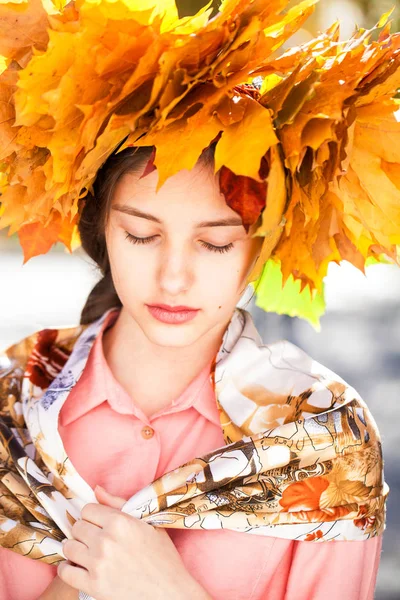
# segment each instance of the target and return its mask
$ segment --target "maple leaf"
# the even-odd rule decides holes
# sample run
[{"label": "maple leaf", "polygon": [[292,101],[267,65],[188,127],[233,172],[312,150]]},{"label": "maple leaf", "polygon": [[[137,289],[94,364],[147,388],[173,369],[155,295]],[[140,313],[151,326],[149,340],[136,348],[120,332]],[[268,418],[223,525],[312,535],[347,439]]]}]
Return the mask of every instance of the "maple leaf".
[{"label": "maple leaf", "polygon": [[22,0],[19,2],[0,2],[0,55],[9,59],[17,60],[20,65],[23,67],[32,55],[33,49],[44,51],[48,40],[46,28],[48,25],[48,15],[42,4],[41,0]]},{"label": "maple leaf", "polygon": [[[202,150],[220,131],[222,122],[214,112],[220,105],[222,114],[226,100],[237,94],[234,87],[248,77],[252,70],[270,55],[300,26],[316,3],[309,0],[300,4],[301,10],[284,14],[281,0],[248,2],[236,1],[224,2],[215,19],[209,20],[211,2],[192,17],[178,18],[175,5],[172,1],[125,2],[121,0],[114,1],[54,3],[36,1],[18,6],[10,2],[2,5],[4,27],[9,29],[18,12],[17,27],[21,26],[29,36],[5,35],[3,55],[13,60],[0,76],[0,92],[5,100],[2,109],[5,113],[0,128],[3,164],[8,186],[3,186],[1,228],[11,224],[13,233],[26,225],[31,225],[20,237],[26,259],[44,252],[55,240],[55,229],[46,225],[51,213],[57,213],[64,222],[59,232],[71,227],[79,209],[79,201],[92,185],[98,170],[113,150],[126,138],[128,146],[143,133],[142,124],[146,123],[147,139],[144,135],[137,144],[154,142],[158,146],[155,164],[159,171],[159,185],[180,168],[192,168]],[[270,141],[254,136],[252,158],[259,161],[265,150],[275,140],[270,112],[247,97],[242,100],[250,127],[267,124]],[[244,131],[238,119],[223,126],[225,137],[217,154],[223,160],[224,149],[238,131]],[[43,183],[41,191],[35,179],[34,195],[30,190],[32,173],[41,171]],[[248,177],[257,173],[258,166],[250,160],[244,163]],[[237,168],[238,160],[232,155],[225,162]],[[37,244],[31,243],[35,231],[43,237]],[[187,144],[179,144],[183,135]],[[175,141],[167,148],[171,137]]]},{"label": "maple leaf", "polygon": [[[338,26],[333,26],[316,39],[282,55],[271,64],[280,76],[271,75],[266,70],[260,102],[274,110],[276,131],[282,146],[285,168],[289,174],[291,191],[288,203],[282,214],[285,224],[282,235],[273,250],[273,258],[280,263],[284,285],[290,276],[301,281],[301,292],[307,286],[321,295],[329,263],[347,260],[364,272],[368,258],[384,255],[399,264],[396,247],[400,239],[400,179],[399,175],[400,151],[400,124],[396,118],[400,103],[394,97],[400,84],[400,34],[389,35],[388,12],[373,29],[356,31],[349,41],[338,42]],[[377,42],[369,42],[372,31],[384,26]],[[272,305],[269,299],[258,296],[259,306]],[[268,290],[267,281],[259,287],[260,279],[254,283],[256,289]],[[300,299],[293,310],[302,311]]]},{"label": "maple leaf", "polygon": [[[223,0],[216,16],[210,19],[211,1],[195,15],[179,19],[174,0],[79,0],[68,2],[61,0],[0,2],[0,189],[1,193],[0,228],[9,227],[9,235],[18,231],[25,261],[47,251],[55,243],[62,242],[70,251],[80,244],[77,226],[80,203],[91,189],[99,169],[114,150],[133,146],[154,146],[152,167],[158,169],[158,188],[179,170],[193,168],[202,152],[215,139],[215,167],[227,204],[242,216],[246,229],[260,217],[260,225],[254,235],[264,237],[260,254],[247,280],[257,286],[259,304],[272,305],[266,297],[270,259],[280,266],[282,291],[289,281],[299,288],[294,310],[315,323],[322,305],[313,302],[306,309],[300,297],[323,298],[323,282],[330,262],[350,261],[362,271],[370,259],[398,262],[397,248],[400,243],[400,152],[399,101],[394,97],[400,85],[400,34],[391,34],[388,11],[371,30],[357,29],[349,40],[340,41],[338,22],[313,39],[276,56],[279,49],[312,13],[317,0],[305,0],[287,10],[288,0]],[[372,33],[379,30],[378,40],[371,41]]]}]

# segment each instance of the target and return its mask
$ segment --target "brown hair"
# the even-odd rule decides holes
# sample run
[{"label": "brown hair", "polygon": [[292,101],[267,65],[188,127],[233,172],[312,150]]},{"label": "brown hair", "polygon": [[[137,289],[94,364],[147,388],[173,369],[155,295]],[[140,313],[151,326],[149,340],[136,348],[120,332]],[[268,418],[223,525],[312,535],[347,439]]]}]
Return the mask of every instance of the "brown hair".
[{"label": "brown hair", "polygon": [[[109,216],[109,211],[113,193],[119,179],[128,172],[138,172],[141,166],[145,165],[149,159],[153,149],[153,146],[129,147],[117,153],[117,147],[98,171],[93,186],[93,194],[88,192],[82,206],[78,223],[78,229],[83,249],[96,264],[103,277],[98,281],[91,291],[81,312],[80,324],[89,324],[101,317],[109,308],[122,306],[113,282],[105,238],[105,231]],[[206,167],[214,164],[214,158],[215,142],[203,151],[199,159]]]}]

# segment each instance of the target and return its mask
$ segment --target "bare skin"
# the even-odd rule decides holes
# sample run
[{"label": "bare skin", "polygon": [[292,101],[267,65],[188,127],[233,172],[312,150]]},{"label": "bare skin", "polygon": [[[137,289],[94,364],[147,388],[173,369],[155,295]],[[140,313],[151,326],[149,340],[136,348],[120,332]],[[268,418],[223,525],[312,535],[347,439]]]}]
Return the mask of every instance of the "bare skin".
[{"label": "bare skin", "polygon": [[57,575],[51,582],[50,584],[37,600],[54,600],[58,599],[63,600],[78,600],[79,592],[76,588],[72,587],[67,584]]},{"label": "bare skin", "polygon": [[[104,355],[113,375],[148,416],[168,405],[183,392],[191,381],[215,356],[236,305],[245,290],[247,278],[261,249],[263,238],[252,236],[259,224],[253,225],[247,234],[238,214],[228,207],[219,189],[217,176],[198,163],[191,172],[184,170],[171,177],[156,194],[157,170],[140,180],[135,172],[122,177],[114,193],[106,233],[106,239],[114,285],[123,305],[115,324],[103,334]],[[66,543],[64,552],[69,561],[58,568],[58,575],[39,600],[76,600],[79,588],[100,600],[134,597],[177,600],[181,597],[206,600],[211,597],[187,572],[166,530],[154,528],[121,512],[124,500],[96,489],[99,504],[87,504],[82,511],[82,520],[73,526],[74,539]],[[162,323],[151,314],[145,304],[183,305],[199,309],[195,319],[179,325]],[[154,219],[128,214],[118,209],[122,206],[150,215]],[[230,225],[204,226],[199,223],[229,219]],[[131,243],[126,234],[148,239],[147,243]],[[211,247],[226,247],[220,252]],[[110,550],[101,553],[98,547]],[[144,546],[152,552],[142,552]]]},{"label": "bare skin", "polygon": [[[139,182],[136,174],[127,174],[121,181],[114,195],[106,236],[114,284],[123,306],[115,325],[104,333],[103,342],[104,354],[114,376],[148,416],[168,405],[185,390],[190,382],[215,355],[221,343],[223,334],[235,308],[246,287],[247,276],[260,251],[263,237],[251,238],[257,227],[255,223],[247,234],[239,215],[228,206],[219,190],[217,176],[197,164],[192,171],[181,171],[166,181],[159,191],[155,192],[158,176],[155,170]],[[196,317],[185,324],[174,325],[161,323],[149,313],[146,304],[183,305],[200,309]],[[123,204],[156,217],[161,223],[123,213],[115,208]],[[239,224],[199,228],[198,223],[217,220],[232,219]],[[154,236],[148,244],[132,244],[126,237],[127,233],[144,238]],[[227,246],[227,252],[216,252],[203,245]]]},{"label": "bare skin", "polygon": [[[116,600],[135,597],[151,600],[185,600],[189,597],[194,600],[211,600],[211,597],[186,570],[179,554],[169,536],[166,529],[153,527],[120,511],[125,502],[124,498],[112,495],[102,488],[98,486],[95,490],[99,504],[88,503],[82,511],[82,520],[77,521],[72,529],[75,538],[66,541],[63,550],[68,561],[58,566],[58,574],[38,600],[78,600],[79,590],[83,590],[98,600]],[[143,547],[147,549],[146,553],[141,552]]]}]

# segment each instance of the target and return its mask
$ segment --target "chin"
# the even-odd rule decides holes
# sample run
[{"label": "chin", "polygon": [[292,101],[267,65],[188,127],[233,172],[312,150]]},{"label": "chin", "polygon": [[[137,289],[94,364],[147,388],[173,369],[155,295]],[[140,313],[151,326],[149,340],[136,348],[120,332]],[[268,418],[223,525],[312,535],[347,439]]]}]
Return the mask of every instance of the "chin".
[{"label": "chin", "polygon": [[187,325],[169,325],[161,323],[152,325],[146,325],[143,330],[147,338],[155,345],[169,347],[184,347],[189,346],[202,336],[203,332],[195,327]]}]

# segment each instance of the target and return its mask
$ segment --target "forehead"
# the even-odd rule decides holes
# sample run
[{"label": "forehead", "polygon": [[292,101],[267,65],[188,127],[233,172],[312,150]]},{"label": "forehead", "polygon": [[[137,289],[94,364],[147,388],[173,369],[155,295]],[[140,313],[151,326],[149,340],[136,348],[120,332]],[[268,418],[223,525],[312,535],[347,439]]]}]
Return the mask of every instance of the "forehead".
[{"label": "forehead", "polygon": [[113,192],[111,206],[122,205],[150,211],[163,220],[173,213],[175,218],[198,220],[201,215],[205,216],[209,215],[240,218],[238,214],[226,204],[224,196],[220,191],[218,174],[214,174],[212,166],[197,163],[192,170],[182,170],[167,179],[157,192],[156,190],[158,179],[157,169],[153,171],[141,179],[142,168],[137,172],[128,172],[120,178]]}]

